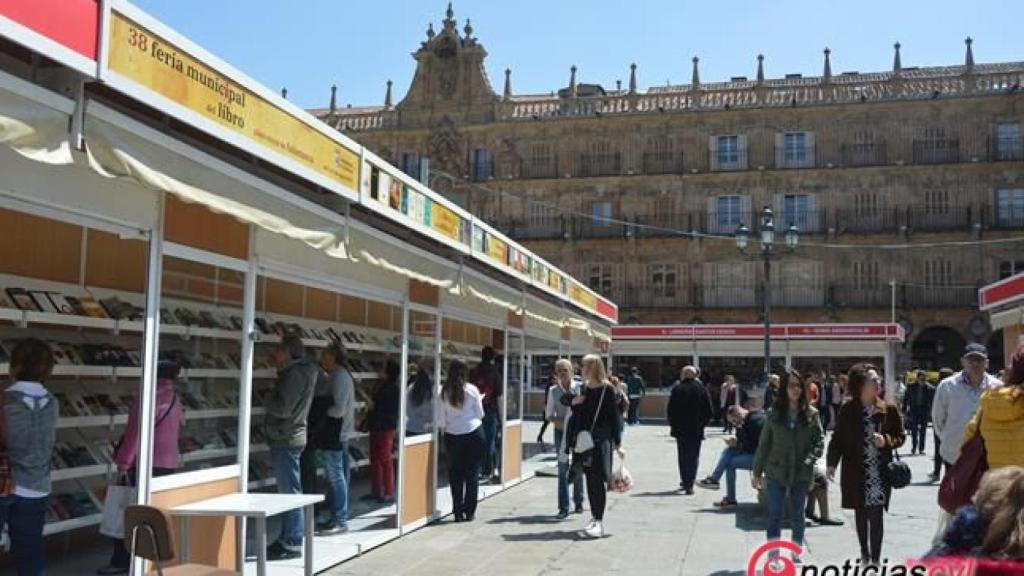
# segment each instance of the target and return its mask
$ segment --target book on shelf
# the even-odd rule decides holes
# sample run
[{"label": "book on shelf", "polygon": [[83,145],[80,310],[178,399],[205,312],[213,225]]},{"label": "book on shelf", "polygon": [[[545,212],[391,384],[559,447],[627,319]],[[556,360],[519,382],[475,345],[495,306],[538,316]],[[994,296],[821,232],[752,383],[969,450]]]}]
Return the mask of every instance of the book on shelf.
[{"label": "book on shelf", "polygon": [[90,466],[99,464],[90,452],[86,445],[69,441],[55,442],[53,457],[52,461],[59,468],[75,468],[85,466]]},{"label": "book on shelf", "polygon": [[100,507],[89,492],[80,489],[79,491],[60,494],[51,497],[49,505],[53,510],[53,515],[60,520],[68,520],[98,514],[100,513]]},{"label": "book on shelf", "polygon": [[37,308],[42,312],[47,313],[59,314],[61,312],[51,299],[49,292],[44,290],[34,290],[28,292],[35,303]]},{"label": "book on shelf", "polygon": [[108,439],[101,439],[99,440],[94,440],[88,447],[92,455],[99,463],[106,464],[114,464],[114,456],[116,449],[114,442]]},{"label": "book on shelf", "polygon": [[8,295],[6,290],[0,290],[0,308],[16,309],[17,307]]},{"label": "book on shelf", "polygon": [[101,319],[106,319],[110,318],[102,306],[91,296],[85,295],[77,298],[78,303],[86,316]]},{"label": "book on shelf", "polygon": [[109,317],[118,320],[140,321],[144,319],[144,308],[122,300],[116,296],[111,296],[106,298],[101,299],[100,303],[106,311]]},{"label": "book on shelf", "polygon": [[85,312],[81,305],[80,300],[73,296],[62,295],[54,292],[49,295],[51,299],[62,314],[69,315],[75,315],[86,316]]},{"label": "book on shelf", "polygon": [[22,288],[12,287],[7,287],[6,293],[15,306],[20,310],[31,311],[41,311],[28,290]]}]

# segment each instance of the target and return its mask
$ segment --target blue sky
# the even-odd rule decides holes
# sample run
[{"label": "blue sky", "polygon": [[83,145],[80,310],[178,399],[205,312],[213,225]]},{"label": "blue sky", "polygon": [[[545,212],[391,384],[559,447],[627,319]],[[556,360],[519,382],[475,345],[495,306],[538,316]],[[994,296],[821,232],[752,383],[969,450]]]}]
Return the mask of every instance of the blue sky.
[{"label": "blue sky", "polygon": [[[580,82],[596,82],[613,89],[617,79],[627,83],[631,61],[638,64],[639,87],[689,82],[692,56],[700,56],[702,82],[755,75],[757,53],[764,53],[767,77],[780,77],[787,73],[821,74],[823,47],[831,47],[833,72],[887,70],[892,64],[892,43],[901,41],[904,67],[962,63],[965,36],[973,36],[976,62],[1024,60],[1020,22],[1024,21],[1024,0],[858,0],[850,3],[833,0],[733,0],[729,2],[699,2],[688,0],[514,0],[463,0],[453,3],[460,30],[469,16],[477,36],[490,53],[486,65],[493,87],[501,92],[504,68],[512,68],[515,93],[545,93],[567,85],[570,65],[578,65]],[[439,27],[447,3],[443,0],[379,0],[370,3],[347,0],[135,0],[135,4],[272,89],[288,88],[290,99],[305,107],[327,106],[330,84],[338,84],[341,104],[382,104],[386,79],[394,80],[396,102],[406,91],[415,66],[410,54],[417,49],[431,20]]]}]

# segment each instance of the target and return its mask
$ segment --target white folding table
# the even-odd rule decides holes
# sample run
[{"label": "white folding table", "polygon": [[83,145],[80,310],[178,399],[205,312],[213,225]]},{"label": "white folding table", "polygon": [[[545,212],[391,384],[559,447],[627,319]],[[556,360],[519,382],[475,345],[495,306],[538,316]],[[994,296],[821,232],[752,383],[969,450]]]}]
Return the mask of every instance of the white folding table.
[{"label": "white folding table", "polygon": [[[314,505],[325,499],[323,495],[301,494],[235,493],[181,505],[167,510],[169,514],[182,517],[185,536],[182,541],[182,556],[187,562],[189,555],[188,519],[195,516],[208,517],[221,517],[254,518],[256,533],[257,575],[267,576],[267,545],[266,522],[267,517],[298,509],[304,507],[304,563],[306,576],[313,576],[313,545]],[[239,551],[239,557],[244,559],[244,549]]]}]

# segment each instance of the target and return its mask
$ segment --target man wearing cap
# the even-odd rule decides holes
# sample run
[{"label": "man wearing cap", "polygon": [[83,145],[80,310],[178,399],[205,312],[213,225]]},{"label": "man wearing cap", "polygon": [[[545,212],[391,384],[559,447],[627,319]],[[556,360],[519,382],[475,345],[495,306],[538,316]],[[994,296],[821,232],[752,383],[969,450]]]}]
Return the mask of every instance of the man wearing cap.
[{"label": "man wearing cap", "polygon": [[[934,429],[940,442],[940,455],[947,470],[958,459],[966,427],[977,409],[981,395],[986,389],[1001,386],[1001,382],[986,372],[988,365],[987,347],[978,343],[966,345],[961,360],[963,370],[941,381],[936,390],[932,410],[932,420]],[[939,531],[943,533],[950,516],[940,509]]]}]

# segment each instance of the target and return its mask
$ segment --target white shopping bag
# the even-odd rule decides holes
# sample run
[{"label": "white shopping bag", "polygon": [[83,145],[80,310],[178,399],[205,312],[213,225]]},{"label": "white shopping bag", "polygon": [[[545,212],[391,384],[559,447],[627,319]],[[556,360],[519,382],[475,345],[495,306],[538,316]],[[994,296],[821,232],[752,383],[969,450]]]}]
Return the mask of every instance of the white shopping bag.
[{"label": "white shopping bag", "polygon": [[609,487],[612,491],[620,493],[628,492],[633,486],[633,479],[630,473],[624,464],[625,456],[625,451],[615,451],[613,454],[613,464],[612,479],[609,483]]},{"label": "white shopping bag", "polygon": [[136,502],[136,491],[135,487],[112,484],[107,486],[102,513],[102,519],[99,532],[104,535],[122,540],[124,536],[124,513],[127,506]]}]

